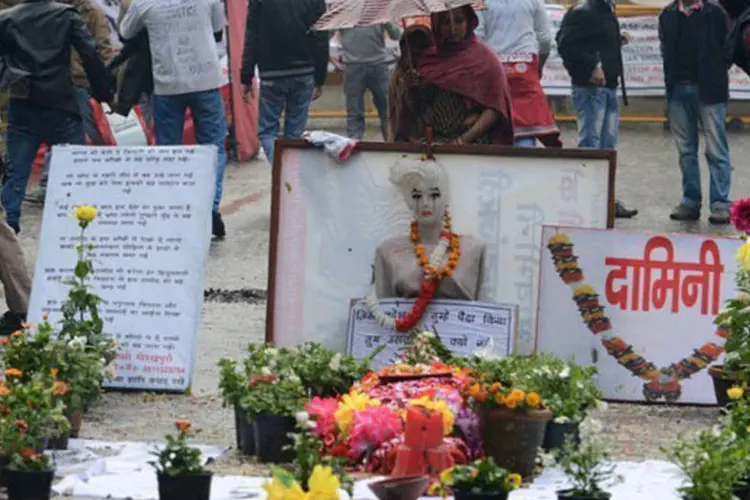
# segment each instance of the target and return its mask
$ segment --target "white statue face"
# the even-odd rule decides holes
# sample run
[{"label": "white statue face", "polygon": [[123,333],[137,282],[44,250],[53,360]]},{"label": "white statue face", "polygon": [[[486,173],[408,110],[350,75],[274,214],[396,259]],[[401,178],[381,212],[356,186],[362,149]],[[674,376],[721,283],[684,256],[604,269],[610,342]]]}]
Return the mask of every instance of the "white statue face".
[{"label": "white statue face", "polygon": [[416,221],[420,224],[433,225],[441,221],[447,207],[447,201],[439,185],[431,185],[423,180],[412,186],[407,202],[414,215]]}]

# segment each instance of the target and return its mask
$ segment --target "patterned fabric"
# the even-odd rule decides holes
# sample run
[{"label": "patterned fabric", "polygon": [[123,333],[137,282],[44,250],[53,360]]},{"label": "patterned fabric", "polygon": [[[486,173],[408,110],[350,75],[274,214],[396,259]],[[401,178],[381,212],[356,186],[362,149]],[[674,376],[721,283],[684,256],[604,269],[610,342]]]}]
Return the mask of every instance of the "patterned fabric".
[{"label": "patterned fabric", "polygon": [[359,26],[365,26],[400,20],[404,18],[427,15],[436,12],[444,11],[465,5],[472,5],[477,9],[484,8],[483,0],[327,0],[327,11],[318,21],[312,29],[328,31]]},{"label": "patterned fabric", "polygon": [[[424,86],[419,96],[417,108],[418,114],[426,125],[433,130],[433,141],[437,143],[453,141],[469,130],[470,126],[466,122],[473,115],[477,118],[481,113],[482,109],[473,109],[467,105],[467,100],[455,93],[439,89],[431,85]],[[491,137],[488,133],[473,141],[478,144],[491,144]]]}]

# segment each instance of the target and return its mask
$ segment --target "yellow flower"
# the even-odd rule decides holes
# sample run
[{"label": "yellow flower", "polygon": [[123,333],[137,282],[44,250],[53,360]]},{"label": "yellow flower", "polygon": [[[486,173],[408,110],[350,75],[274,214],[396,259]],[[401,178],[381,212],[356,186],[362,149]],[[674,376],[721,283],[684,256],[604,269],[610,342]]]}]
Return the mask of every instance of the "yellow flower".
[{"label": "yellow flower", "polygon": [[510,399],[514,400],[517,404],[523,402],[525,399],[526,395],[524,391],[520,389],[513,389],[509,395],[509,399]]},{"label": "yellow flower", "polygon": [[515,409],[518,405],[518,401],[509,397],[505,399],[505,403],[506,407],[510,409]]},{"label": "yellow flower", "polygon": [[96,218],[97,212],[96,208],[90,205],[81,205],[75,207],[74,212],[75,217],[79,222],[88,223],[92,221]]},{"label": "yellow flower", "polygon": [[334,415],[337,424],[340,430],[345,433],[350,429],[355,412],[361,412],[369,408],[380,406],[380,401],[372,399],[366,394],[357,392],[353,392],[344,396],[339,404],[338,408]]},{"label": "yellow flower", "polygon": [[340,497],[338,491],[341,485],[338,477],[333,472],[332,468],[319,465],[316,465],[308,482],[310,498],[316,500],[336,500]]},{"label": "yellow flower", "polygon": [[505,484],[506,489],[509,491],[519,488],[522,483],[522,478],[519,474],[511,473],[506,477]]},{"label": "yellow flower", "polygon": [[501,406],[505,404],[506,399],[504,395],[502,393],[498,393],[494,395],[494,400],[496,403],[497,404]]},{"label": "yellow flower", "polygon": [[532,408],[536,408],[540,405],[541,401],[540,396],[536,393],[533,392],[526,395],[526,404]]},{"label": "yellow flower", "polygon": [[733,400],[737,400],[743,397],[744,393],[744,390],[740,387],[733,387],[729,389],[728,388],[727,393],[728,397]]},{"label": "yellow flower", "polygon": [[746,270],[750,270],[750,238],[748,238],[746,242],[739,248],[736,255],[736,259],[739,264]]},{"label": "yellow flower", "polygon": [[453,483],[454,477],[453,478],[454,468],[452,467],[447,469],[446,469],[440,473],[440,482],[444,485],[450,486],[454,484]]}]

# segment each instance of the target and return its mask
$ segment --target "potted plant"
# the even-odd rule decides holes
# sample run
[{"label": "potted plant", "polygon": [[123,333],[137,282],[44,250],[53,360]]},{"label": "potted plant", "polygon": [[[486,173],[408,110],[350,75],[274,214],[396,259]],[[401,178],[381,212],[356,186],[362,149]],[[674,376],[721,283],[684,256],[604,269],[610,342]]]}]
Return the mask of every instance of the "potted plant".
[{"label": "potted plant", "polygon": [[10,452],[8,464],[3,471],[8,494],[8,500],[49,500],[51,496],[51,491],[55,470],[51,460],[43,452],[29,446]]},{"label": "potted plant", "polygon": [[272,478],[262,486],[267,493],[267,500],[289,500],[293,499],[336,500],[340,499],[340,481],[331,467],[316,465],[308,481],[309,485],[306,490],[297,482],[293,474],[278,467],[271,466]]},{"label": "potted plant", "polygon": [[188,438],[195,434],[190,421],[184,420],[178,420],[174,423],[177,430],[176,435],[165,435],[166,445],[161,449],[152,453],[158,458],[150,463],[157,472],[158,487],[160,500],[183,500],[187,498],[195,500],[210,500],[212,473],[204,468],[202,455],[200,450],[188,444]]},{"label": "potted plant", "polygon": [[224,358],[219,361],[220,372],[219,387],[222,398],[222,407],[226,408],[229,407],[233,408],[235,427],[235,437],[236,449],[249,456],[253,456],[255,452],[254,437],[252,429],[252,423],[247,416],[247,412],[242,409],[240,405],[240,401],[242,393],[246,380],[243,372],[236,361]]},{"label": "potted plant", "polygon": [[583,367],[572,361],[568,361],[562,358],[546,355],[542,355],[535,359],[531,358],[529,362],[538,365],[531,369],[531,376],[535,379],[535,383],[548,408],[553,412],[553,419],[548,423],[542,447],[548,452],[562,447],[567,436],[572,436],[574,441],[578,440],[578,428],[590,409],[602,404],[601,400],[602,394],[592,379],[598,372],[596,367]]},{"label": "potted plant", "polygon": [[372,370],[369,362],[383,350],[385,346],[381,346],[361,361],[353,357],[329,350],[316,343],[305,343],[295,351],[290,352],[287,364],[298,375],[305,390],[309,397],[335,397],[348,393],[352,385]]},{"label": "potted plant", "polygon": [[485,458],[468,465],[458,465],[444,471],[440,474],[440,481],[430,488],[430,495],[439,495],[445,498],[452,492],[456,500],[506,500],[511,492],[520,487],[522,480],[521,475],[509,471],[498,466],[492,458]]},{"label": "potted plant", "polygon": [[287,463],[293,460],[293,452],[290,448],[292,444],[290,434],[294,432],[296,423],[295,415],[303,409],[305,398],[304,391],[299,379],[294,373],[283,372],[280,374],[258,375],[251,378],[241,400],[241,406],[248,409],[253,422],[257,457],[261,463]]},{"label": "potted plant", "polygon": [[562,447],[556,451],[554,455],[560,467],[572,484],[572,487],[557,492],[558,500],[609,500],[612,495],[603,489],[605,483],[613,483],[621,479],[615,473],[615,469],[610,452],[612,445],[601,435],[598,422],[591,420],[587,420],[581,425],[579,440],[570,434],[566,439]]},{"label": "potted plant", "polygon": [[537,453],[543,442],[546,427],[553,415],[540,396],[531,376],[517,370],[520,363],[517,358],[511,357],[506,359],[481,361],[475,368],[475,375],[466,386],[465,396],[467,403],[478,412],[483,443],[485,454],[493,458],[498,465],[524,477],[531,477],[535,469]]},{"label": "potted plant", "polygon": [[[740,442],[748,451],[748,456],[750,456],[750,401],[744,397],[744,389],[737,387],[728,390],[728,396],[731,402],[728,406],[722,409],[723,414],[719,421],[719,425],[724,428],[731,430]],[[750,500],[750,473],[746,473],[741,479],[739,483],[735,485],[733,492],[736,497],[740,500]]]},{"label": "potted plant", "polygon": [[693,439],[679,441],[672,449],[662,449],[668,459],[678,466],[685,477],[686,485],[679,489],[684,500],[723,500],[732,499],[735,491],[746,476],[749,464],[747,444],[737,437],[730,427],[718,427],[703,430]]}]

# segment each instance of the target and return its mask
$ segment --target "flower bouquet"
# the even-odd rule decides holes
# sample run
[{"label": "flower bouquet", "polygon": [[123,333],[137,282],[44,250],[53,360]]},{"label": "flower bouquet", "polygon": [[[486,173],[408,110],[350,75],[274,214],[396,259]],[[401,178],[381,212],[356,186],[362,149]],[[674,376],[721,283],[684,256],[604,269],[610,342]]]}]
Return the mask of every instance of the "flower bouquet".
[{"label": "flower bouquet", "polygon": [[263,487],[267,495],[267,500],[339,500],[342,496],[340,490],[340,481],[331,468],[326,466],[316,465],[309,479],[307,491],[297,482],[293,474],[283,469],[271,466],[272,477]]},{"label": "flower bouquet", "polygon": [[196,434],[192,429],[191,421],[184,420],[178,420],[174,423],[178,433],[174,435],[170,434],[165,436],[166,444],[163,448],[152,453],[157,459],[149,463],[156,469],[159,492],[159,500],[183,500],[187,498],[198,500],[210,500],[212,473],[204,468],[202,455],[200,450],[188,444],[188,438]]},{"label": "flower bouquet", "polygon": [[523,478],[518,474],[512,473],[496,465],[492,458],[485,458],[469,465],[455,466],[440,473],[440,481],[432,486],[430,490],[430,495],[446,497],[452,492],[456,500],[506,500],[510,492],[520,487]]}]

